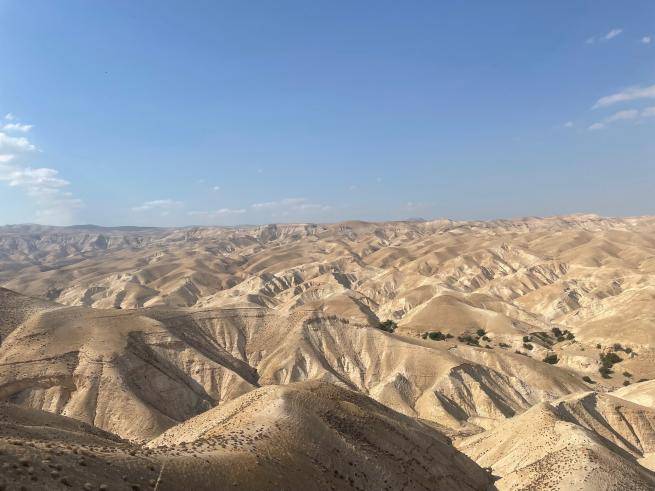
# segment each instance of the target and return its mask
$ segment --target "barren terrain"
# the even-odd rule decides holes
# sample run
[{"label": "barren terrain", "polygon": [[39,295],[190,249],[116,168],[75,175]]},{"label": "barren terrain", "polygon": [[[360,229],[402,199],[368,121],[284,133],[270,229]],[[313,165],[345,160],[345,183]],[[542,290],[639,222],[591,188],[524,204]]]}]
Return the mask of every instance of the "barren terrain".
[{"label": "barren terrain", "polygon": [[168,229],[17,226],[0,227],[0,398],[0,460],[6,485],[45,489],[106,485],[108,489],[179,489],[218,481],[237,489],[562,489],[655,489],[655,390],[650,380],[655,378],[655,217],[606,218],[590,215],[483,222],[432,221],[275,225],[257,227]]}]

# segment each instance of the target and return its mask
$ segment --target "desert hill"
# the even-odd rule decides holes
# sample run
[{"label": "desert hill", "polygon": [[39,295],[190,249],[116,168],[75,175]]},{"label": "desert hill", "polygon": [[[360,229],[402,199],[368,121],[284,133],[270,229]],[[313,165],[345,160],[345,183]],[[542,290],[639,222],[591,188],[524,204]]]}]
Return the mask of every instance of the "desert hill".
[{"label": "desert hill", "polygon": [[566,397],[550,403],[541,403],[517,417],[507,420],[491,430],[459,441],[457,447],[483,466],[491,467],[494,473],[502,478],[496,484],[500,490],[539,489],[579,489],[584,490],[653,489],[655,485],[655,473],[641,466],[637,461],[648,457],[655,449],[655,410],[638,405],[610,395],[589,392]]},{"label": "desert hill", "polygon": [[[52,425],[85,424],[72,441],[97,438],[111,440],[122,466],[132,466],[130,451],[144,460],[133,469],[170,469],[158,489],[178,489],[197,475],[232,481],[246,489],[264,481],[277,489],[297,489],[318,481],[326,489],[432,489],[429,483],[444,482],[444,489],[478,489],[490,478],[449,446],[446,435],[480,467],[491,467],[501,489],[651,489],[653,485],[652,413],[655,372],[655,218],[617,218],[579,215],[484,222],[426,221],[374,223],[296,224],[244,227],[135,228],[0,226],[0,398],[13,419],[49,413]],[[314,426],[344,457],[334,460],[316,450]],[[239,471],[264,450],[275,458],[251,474]],[[387,464],[404,461],[398,472],[387,475],[373,465],[379,459]],[[382,426],[396,442],[397,451],[384,446]],[[269,428],[269,441],[250,433],[252,427]],[[328,413],[348,421],[345,434]],[[365,422],[371,423],[370,433],[351,433]],[[14,421],[26,435],[36,430]],[[319,481],[327,468],[334,479]],[[346,454],[354,469],[345,473]],[[103,473],[97,480],[118,482]],[[466,478],[454,479],[466,467]],[[351,438],[350,450],[341,444]]]},{"label": "desert hill", "polygon": [[8,489],[75,489],[126,490],[147,489],[170,490],[186,489],[215,490],[217,484],[245,490],[278,489],[286,490],[305,489],[388,489],[485,490],[493,488],[491,475],[453,447],[448,439],[437,430],[412,418],[405,417],[357,393],[325,383],[312,382],[257,389],[171,429],[144,447],[133,445],[74,419],[6,404],[0,406],[0,460],[3,469],[0,485]]}]

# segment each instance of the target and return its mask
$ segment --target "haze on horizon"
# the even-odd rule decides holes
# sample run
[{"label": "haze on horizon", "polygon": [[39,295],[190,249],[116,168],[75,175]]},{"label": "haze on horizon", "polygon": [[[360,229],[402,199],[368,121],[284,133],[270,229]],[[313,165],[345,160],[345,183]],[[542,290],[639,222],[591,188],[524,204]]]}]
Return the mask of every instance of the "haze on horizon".
[{"label": "haze on horizon", "polygon": [[276,222],[322,222],[421,218],[484,219],[586,213],[614,216],[655,215],[655,137],[655,23],[655,3],[648,1],[620,2],[469,2],[465,5],[440,5],[429,2],[359,2],[225,2],[120,1],[99,3],[0,0],[0,55],[4,63],[0,87],[0,224],[19,223],[165,226],[258,224]]}]

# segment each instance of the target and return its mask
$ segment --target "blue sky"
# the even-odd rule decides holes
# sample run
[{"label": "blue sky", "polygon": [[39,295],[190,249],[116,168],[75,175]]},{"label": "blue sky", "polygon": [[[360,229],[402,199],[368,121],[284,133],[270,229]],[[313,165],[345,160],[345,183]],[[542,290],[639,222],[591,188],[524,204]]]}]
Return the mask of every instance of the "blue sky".
[{"label": "blue sky", "polygon": [[399,219],[410,217],[472,219],[591,212],[611,216],[655,213],[655,1],[450,2],[412,1],[343,2],[339,1],[104,1],[0,0],[0,184],[0,223],[177,225]]}]

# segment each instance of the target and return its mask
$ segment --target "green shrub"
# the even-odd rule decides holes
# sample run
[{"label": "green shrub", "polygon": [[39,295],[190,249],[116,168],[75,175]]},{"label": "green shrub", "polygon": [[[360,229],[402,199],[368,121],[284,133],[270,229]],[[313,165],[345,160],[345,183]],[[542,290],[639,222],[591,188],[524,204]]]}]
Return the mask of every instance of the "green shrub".
[{"label": "green shrub", "polygon": [[573,333],[569,332],[566,334],[566,338],[567,340],[571,340],[575,339],[575,335]]},{"label": "green shrub", "polygon": [[393,333],[397,327],[397,323],[395,321],[391,320],[387,320],[385,321],[380,323],[378,327],[381,330],[391,333]]},{"label": "green shrub", "polygon": [[459,341],[471,346],[479,346],[479,340],[474,337],[470,335],[462,335],[457,338],[458,340]]},{"label": "green shrub", "polygon": [[611,378],[611,375],[613,372],[610,367],[604,366],[603,366],[599,368],[599,372],[603,378],[607,378],[605,379]]},{"label": "green shrub", "polygon": [[559,338],[559,337],[563,336],[563,334],[561,330],[559,328],[555,327],[551,329],[551,330],[555,338]]},{"label": "green shrub", "polygon": [[624,350],[624,352],[628,354],[632,353],[632,349],[629,347],[625,347]]},{"label": "green shrub", "polygon": [[594,384],[595,382],[588,376],[583,376],[582,379],[585,382],[589,384]]},{"label": "green shrub", "polygon": [[630,372],[626,371],[624,371],[623,374],[625,377],[630,378],[632,377],[632,374]]},{"label": "green shrub", "polygon": [[428,335],[431,340],[438,341],[442,341],[446,339],[446,335],[445,335],[439,331],[435,331],[437,332],[430,332]]},{"label": "green shrub", "polygon": [[600,355],[600,358],[602,365],[610,368],[615,364],[620,362],[623,361],[622,358],[615,353],[614,352],[610,352],[610,353]]},{"label": "green shrub", "polygon": [[509,348],[510,346],[509,344],[503,342],[499,343],[499,345],[501,348]]},{"label": "green shrub", "polygon": [[482,336],[482,340],[489,342],[492,340],[487,336],[485,335],[486,336]]},{"label": "green shrub", "polygon": [[480,328],[476,332],[477,336],[481,337],[486,335],[486,331],[485,330]]},{"label": "green shrub", "polygon": [[543,360],[543,362],[551,364],[557,364],[559,360],[557,354],[553,354],[555,353],[551,354],[548,354]]},{"label": "green shrub", "polygon": [[624,380],[623,382],[623,386],[628,386],[632,383],[628,380]]},{"label": "green shrub", "polygon": [[596,347],[597,349],[601,349],[602,348],[601,344],[597,344]]},{"label": "green shrub", "polygon": [[523,336],[523,342],[526,343],[531,341],[531,337],[527,335],[525,336]]},{"label": "green shrub", "polygon": [[529,343],[523,343],[523,347],[528,350],[533,350],[533,345]]}]

